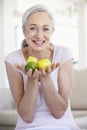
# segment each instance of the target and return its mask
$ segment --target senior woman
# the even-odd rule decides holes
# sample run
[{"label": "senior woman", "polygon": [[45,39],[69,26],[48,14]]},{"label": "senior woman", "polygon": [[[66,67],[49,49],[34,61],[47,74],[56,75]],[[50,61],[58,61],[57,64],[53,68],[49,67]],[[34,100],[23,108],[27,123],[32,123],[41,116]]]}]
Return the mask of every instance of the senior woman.
[{"label": "senior woman", "polygon": [[[51,45],[51,38],[55,30],[54,25],[54,20],[51,14],[47,8],[41,5],[36,5],[27,10],[24,14],[22,20],[22,27],[25,38],[24,42],[25,42],[27,46],[23,48],[16,50],[12,52],[6,56],[5,62],[10,88],[15,101],[17,107],[17,111],[19,115],[15,130],[79,130],[74,121],[71,111],[70,104],[69,100],[71,91],[72,83],[72,57],[71,53],[69,49],[63,46],[57,45],[59,46],[54,46],[53,42]],[[24,67],[26,64],[27,58],[30,56],[36,57],[39,60],[43,58],[47,58],[51,61],[52,65],[48,66],[47,71],[43,68],[39,70],[37,68],[32,74],[32,69],[29,69],[26,73]],[[60,67],[59,65],[58,63],[60,63]]]}]

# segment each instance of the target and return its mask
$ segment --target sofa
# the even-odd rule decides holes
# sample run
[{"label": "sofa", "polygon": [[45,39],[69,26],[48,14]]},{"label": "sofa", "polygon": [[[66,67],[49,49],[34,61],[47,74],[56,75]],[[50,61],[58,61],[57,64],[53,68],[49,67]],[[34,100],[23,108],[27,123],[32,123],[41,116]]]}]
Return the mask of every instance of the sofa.
[{"label": "sofa", "polygon": [[71,103],[71,107],[74,118],[78,126],[81,128],[87,129],[87,69],[73,69],[73,78],[72,87],[72,91],[70,99]]},{"label": "sofa", "polygon": [[[72,113],[74,117],[76,124],[81,128],[83,129],[81,130],[86,130],[87,128],[87,81],[86,79],[87,75],[87,71],[86,69],[78,70],[79,69],[74,69],[73,72],[73,77],[72,90],[70,98],[71,104]],[[15,104],[9,88],[0,88],[0,130],[14,130],[15,125],[17,121],[18,114],[17,113]]]}]

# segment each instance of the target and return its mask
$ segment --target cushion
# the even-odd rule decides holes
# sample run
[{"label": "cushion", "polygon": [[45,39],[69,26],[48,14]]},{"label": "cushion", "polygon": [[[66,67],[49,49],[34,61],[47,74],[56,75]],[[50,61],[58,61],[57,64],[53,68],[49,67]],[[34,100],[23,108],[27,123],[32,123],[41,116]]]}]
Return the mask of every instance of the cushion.
[{"label": "cushion", "polygon": [[15,110],[9,109],[5,110],[1,110],[0,113],[0,125],[16,125],[17,120],[18,116],[17,111],[14,109]]},{"label": "cushion", "polygon": [[14,101],[9,88],[0,88],[0,109],[9,109],[13,108],[14,110],[16,107]]},{"label": "cushion", "polygon": [[72,113],[74,117],[74,118],[78,118],[83,116],[87,116],[87,110],[73,110]]},{"label": "cushion", "polygon": [[87,110],[87,69],[77,70],[74,69],[73,74],[73,83],[71,97],[70,98],[71,102],[71,106],[72,110],[79,110],[77,109],[82,110]]},{"label": "cushion", "polygon": [[85,129],[81,129],[84,130],[86,129],[87,130],[87,117],[85,116],[86,117],[82,116],[84,117],[75,118],[76,125],[77,124],[80,128],[84,128]]}]

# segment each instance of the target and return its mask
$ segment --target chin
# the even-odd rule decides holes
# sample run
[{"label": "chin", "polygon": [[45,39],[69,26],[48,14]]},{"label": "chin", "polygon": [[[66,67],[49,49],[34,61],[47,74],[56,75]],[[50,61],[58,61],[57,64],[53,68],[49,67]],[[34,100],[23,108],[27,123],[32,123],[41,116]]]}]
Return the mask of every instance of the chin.
[{"label": "chin", "polygon": [[46,47],[42,46],[44,47],[36,47],[36,46],[32,48],[34,51],[42,51],[46,49]]}]

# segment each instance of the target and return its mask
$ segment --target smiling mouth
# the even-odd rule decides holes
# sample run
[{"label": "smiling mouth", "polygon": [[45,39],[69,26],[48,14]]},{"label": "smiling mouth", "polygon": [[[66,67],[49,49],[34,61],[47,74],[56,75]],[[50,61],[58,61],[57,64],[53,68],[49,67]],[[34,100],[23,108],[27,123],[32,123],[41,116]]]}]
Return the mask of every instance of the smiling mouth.
[{"label": "smiling mouth", "polygon": [[42,45],[45,41],[44,40],[40,41],[33,40],[33,44],[34,43],[38,45]]}]

